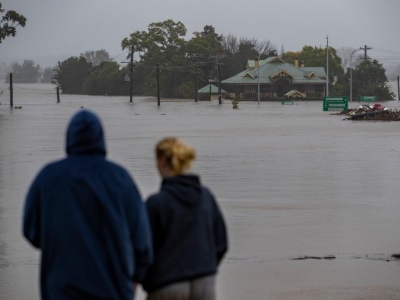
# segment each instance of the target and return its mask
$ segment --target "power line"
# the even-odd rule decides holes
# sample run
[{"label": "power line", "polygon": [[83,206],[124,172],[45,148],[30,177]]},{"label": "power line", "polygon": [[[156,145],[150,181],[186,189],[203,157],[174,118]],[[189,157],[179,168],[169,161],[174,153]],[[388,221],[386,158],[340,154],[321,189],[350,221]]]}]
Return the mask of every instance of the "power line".
[{"label": "power line", "polygon": [[384,52],[389,53],[400,54],[400,51],[391,50],[379,48],[377,47],[373,47],[373,50],[375,50],[379,52]]},{"label": "power line", "polygon": [[113,58],[110,58],[111,62],[112,61],[124,54],[128,52],[130,50],[128,49],[124,51],[120,54]]}]

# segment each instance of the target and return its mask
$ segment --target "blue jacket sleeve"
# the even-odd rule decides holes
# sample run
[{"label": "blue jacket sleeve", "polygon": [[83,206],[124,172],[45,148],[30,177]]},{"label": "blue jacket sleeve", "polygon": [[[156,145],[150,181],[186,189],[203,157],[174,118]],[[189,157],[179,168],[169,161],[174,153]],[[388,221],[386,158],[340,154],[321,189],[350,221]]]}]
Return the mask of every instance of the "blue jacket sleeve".
[{"label": "blue jacket sleeve", "polygon": [[153,261],[153,256],[152,237],[148,217],[146,209],[141,197],[134,183],[132,182],[133,185],[131,191],[127,207],[130,227],[132,244],[135,254],[135,258],[136,268],[134,277],[134,281],[137,282],[142,283],[145,277],[147,271]]},{"label": "blue jacket sleeve", "polygon": [[23,233],[27,240],[36,248],[40,248],[40,228],[40,197],[39,178],[37,177],[34,181],[30,188],[26,199],[24,211],[23,222]]}]

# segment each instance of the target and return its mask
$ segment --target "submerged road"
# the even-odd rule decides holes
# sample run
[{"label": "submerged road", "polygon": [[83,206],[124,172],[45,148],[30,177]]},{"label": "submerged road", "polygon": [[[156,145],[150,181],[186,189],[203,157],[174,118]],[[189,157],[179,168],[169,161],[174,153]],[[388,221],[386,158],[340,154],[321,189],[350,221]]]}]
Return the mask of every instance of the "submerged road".
[{"label": "submerged road", "polygon": [[[16,85],[25,89],[14,89],[14,105],[20,105],[23,109],[9,110],[7,88],[0,85],[5,91],[0,98],[0,210],[0,299],[39,299],[38,281],[39,253],[28,245],[21,234],[21,218],[25,195],[30,182],[45,163],[64,156],[64,134],[69,118],[82,106],[93,110],[101,116],[105,127],[109,158],[125,166],[137,182],[144,198],[159,189],[160,181],[156,172],[152,148],[160,138],[167,136],[179,136],[198,150],[198,157],[194,169],[216,195],[229,227],[230,250],[222,265],[218,279],[218,299],[328,300],[333,299],[400,299],[400,261],[390,258],[391,254],[400,252],[400,240],[398,232],[400,225],[400,123],[342,121],[343,116],[334,116],[322,111],[322,102],[297,102],[293,105],[282,105],[278,102],[257,104],[253,102],[239,103],[239,110],[233,110],[228,100],[220,107],[217,102],[167,101],[157,108],[155,99],[138,97],[130,104],[128,97],[95,97],[61,94],[61,104],[56,104],[55,90],[49,85]],[[335,256],[333,260],[319,259],[293,260],[305,256]],[[384,103],[394,108],[398,106],[397,102]],[[144,299],[143,291],[139,291],[137,299]]]}]

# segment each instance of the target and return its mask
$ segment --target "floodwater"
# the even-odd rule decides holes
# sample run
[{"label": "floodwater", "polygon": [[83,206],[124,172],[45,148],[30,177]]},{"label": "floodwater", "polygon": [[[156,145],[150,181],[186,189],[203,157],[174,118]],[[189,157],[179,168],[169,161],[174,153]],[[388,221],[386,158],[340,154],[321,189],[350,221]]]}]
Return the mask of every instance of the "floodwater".
[{"label": "floodwater", "polygon": [[[23,109],[10,109],[8,88],[3,84],[0,88],[5,90],[0,101],[0,299],[39,299],[38,280],[39,252],[30,247],[21,235],[21,217],[25,194],[30,183],[41,167],[48,162],[64,156],[64,133],[69,119],[81,106],[91,109],[100,115],[105,127],[110,159],[124,165],[135,179],[145,198],[159,188],[160,181],[155,170],[153,147],[160,138],[167,136],[178,136],[198,150],[198,157],[194,169],[217,196],[229,228],[230,250],[222,265],[218,279],[218,300],[243,299],[308,299],[400,299],[400,262],[391,258],[391,254],[400,252],[400,122],[361,122],[343,121],[343,116],[336,116],[322,111],[322,102],[297,102],[293,105],[283,105],[279,102],[257,104],[253,102],[239,103],[239,110],[234,110],[228,100],[221,106],[217,102],[163,101],[159,109],[154,98],[135,97],[132,104],[127,97],[96,97],[61,94],[61,104],[56,104],[55,90],[49,85],[16,85],[14,91],[14,105]],[[323,256],[334,255],[334,260],[316,259],[292,260],[304,256]],[[392,107],[400,106],[396,101],[383,103]],[[144,299],[143,291],[139,291],[137,299]]]}]

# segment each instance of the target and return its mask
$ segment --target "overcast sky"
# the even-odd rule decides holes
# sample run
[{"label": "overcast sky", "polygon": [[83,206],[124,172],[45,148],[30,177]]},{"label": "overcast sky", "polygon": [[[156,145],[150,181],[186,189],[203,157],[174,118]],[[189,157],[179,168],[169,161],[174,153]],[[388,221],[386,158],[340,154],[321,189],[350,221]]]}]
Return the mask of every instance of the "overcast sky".
[{"label": "overcast sky", "polygon": [[[0,0],[6,10],[16,10],[27,18],[26,28],[18,28],[17,36],[5,39],[0,46],[0,62],[22,61],[24,59],[33,59],[44,67],[71,56],[90,50],[106,49],[113,58],[121,53],[121,40],[136,30],[146,30],[149,23],[170,19],[183,22],[187,29],[189,39],[194,31],[201,31],[205,25],[212,25],[220,35],[231,33],[237,36],[244,36],[270,40],[280,50],[283,44],[286,51],[298,51],[305,45],[326,46],[326,36],[329,35],[329,45],[335,48],[346,47],[358,48],[367,45],[373,48],[369,55],[387,63],[400,64],[400,0],[277,0],[273,1],[261,0],[246,1],[232,0],[171,0],[167,1],[155,0],[136,1],[130,0]],[[381,49],[394,51],[388,60],[389,53]]]}]

